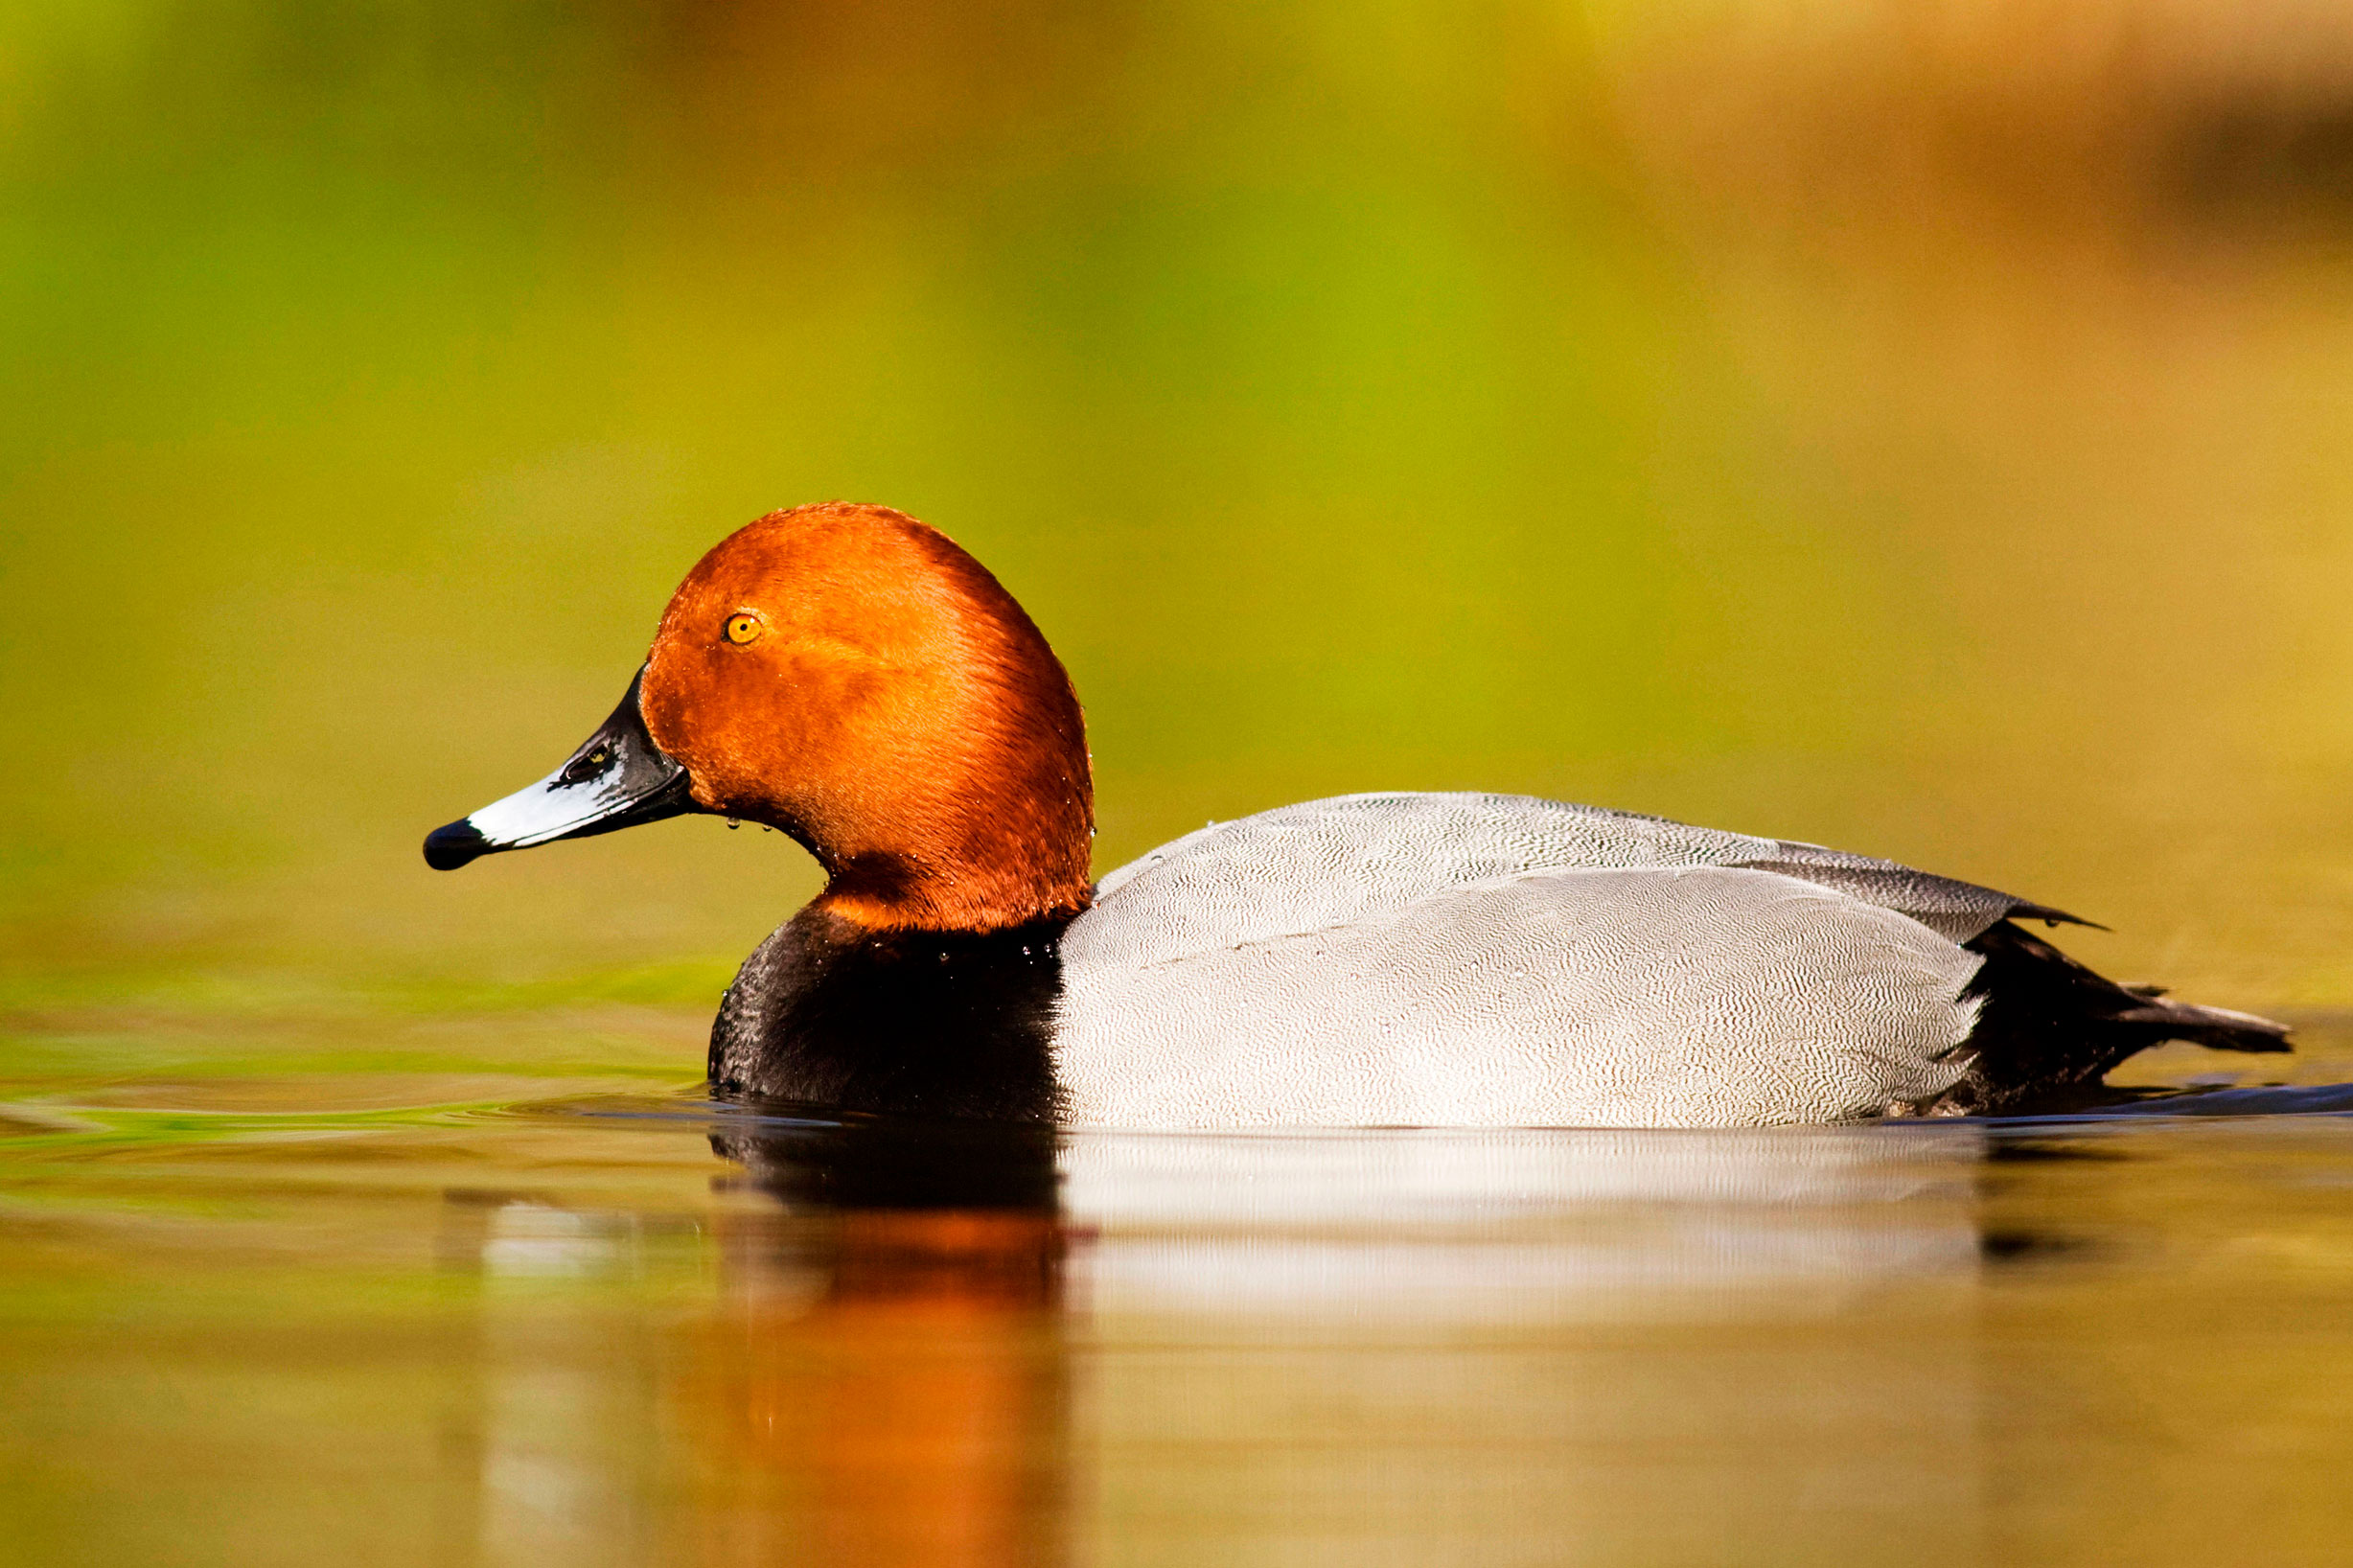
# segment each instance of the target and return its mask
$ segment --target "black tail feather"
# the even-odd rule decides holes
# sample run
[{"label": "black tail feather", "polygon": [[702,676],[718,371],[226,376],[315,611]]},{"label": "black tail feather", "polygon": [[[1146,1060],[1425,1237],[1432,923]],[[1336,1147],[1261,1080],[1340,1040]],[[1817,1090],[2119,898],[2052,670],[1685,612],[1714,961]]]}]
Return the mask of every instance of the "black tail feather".
[{"label": "black tail feather", "polygon": [[2284,1052],[2291,1049],[2288,1026],[2261,1017],[2225,1009],[2154,1000],[2114,1016],[2114,1023],[2160,1030],[2156,1039],[2184,1039],[2212,1049],[2251,1052]]},{"label": "black tail feather", "polygon": [[2005,919],[1966,944],[1986,959],[1968,990],[1983,1002],[1977,1024],[1960,1050],[1970,1058],[1969,1073],[1934,1108],[1943,1114],[2017,1113],[2077,1108],[2103,1097],[2103,1074],[2142,1049],[2179,1038],[2218,1049],[2271,1053],[2289,1049],[2286,1026],[2252,1015],[2172,1002],[2154,986],[2124,986],[2104,978]]}]

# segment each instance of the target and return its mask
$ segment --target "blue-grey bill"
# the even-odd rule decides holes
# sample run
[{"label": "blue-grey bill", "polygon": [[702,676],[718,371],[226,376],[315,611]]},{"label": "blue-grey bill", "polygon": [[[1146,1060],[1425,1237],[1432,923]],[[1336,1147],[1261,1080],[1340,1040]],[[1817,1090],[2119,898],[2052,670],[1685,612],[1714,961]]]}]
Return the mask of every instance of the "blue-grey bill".
[{"label": "blue-grey bill", "polygon": [[543,779],[433,831],[425,841],[424,858],[435,869],[455,869],[483,855],[612,831],[701,809],[691,799],[687,771],[659,749],[648,733],[640,704],[642,666],[614,712],[561,767]]}]

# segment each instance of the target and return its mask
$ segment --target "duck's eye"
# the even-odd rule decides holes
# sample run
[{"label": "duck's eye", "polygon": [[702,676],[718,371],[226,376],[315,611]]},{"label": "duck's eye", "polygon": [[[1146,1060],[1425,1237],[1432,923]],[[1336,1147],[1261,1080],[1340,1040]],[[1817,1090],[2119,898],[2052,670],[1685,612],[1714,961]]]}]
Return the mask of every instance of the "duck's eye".
[{"label": "duck's eye", "polygon": [[750,642],[760,634],[761,623],[753,614],[740,612],[729,617],[725,625],[725,634],[728,641],[739,645]]}]

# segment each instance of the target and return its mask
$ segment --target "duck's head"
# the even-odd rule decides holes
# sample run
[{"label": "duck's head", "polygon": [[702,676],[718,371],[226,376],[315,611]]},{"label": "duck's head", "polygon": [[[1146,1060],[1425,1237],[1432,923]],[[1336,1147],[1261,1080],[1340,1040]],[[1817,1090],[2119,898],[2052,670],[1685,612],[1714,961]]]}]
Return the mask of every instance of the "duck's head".
[{"label": "duck's head", "polygon": [[613,715],[553,774],[428,836],[426,860],[450,870],[485,854],[583,837],[693,811],[761,822],[791,834],[819,859],[830,878],[820,906],[870,927],[989,931],[1076,911],[1088,901],[1093,792],[1079,707],[1067,674],[1028,616],[986,569],[937,531],[888,508],[830,503],[773,513],[737,531],[703,557],[669,602],[647,659]]}]

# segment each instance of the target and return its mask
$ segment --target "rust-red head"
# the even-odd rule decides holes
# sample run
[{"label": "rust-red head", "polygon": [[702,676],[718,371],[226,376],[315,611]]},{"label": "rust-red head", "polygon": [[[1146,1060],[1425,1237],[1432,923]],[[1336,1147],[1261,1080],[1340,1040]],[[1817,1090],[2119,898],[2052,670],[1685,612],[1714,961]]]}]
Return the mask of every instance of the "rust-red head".
[{"label": "rust-red head", "polygon": [[648,659],[614,715],[555,774],[427,837],[427,860],[446,870],[487,853],[603,832],[692,810],[779,827],[812,850],[830,877],[820,906],[869,927],[990,931],[1081,910],[1088,900],[1093,792],[1080,711],[1067,674],[1028,616],[984,567],[937,531],[886,507],[827,503],[771,514],[729,536],[695,565],[665,610]]}]

